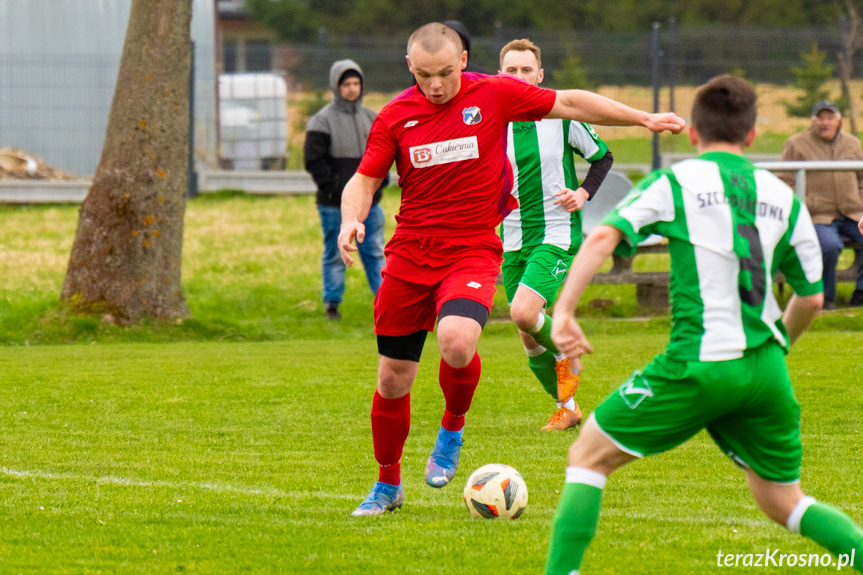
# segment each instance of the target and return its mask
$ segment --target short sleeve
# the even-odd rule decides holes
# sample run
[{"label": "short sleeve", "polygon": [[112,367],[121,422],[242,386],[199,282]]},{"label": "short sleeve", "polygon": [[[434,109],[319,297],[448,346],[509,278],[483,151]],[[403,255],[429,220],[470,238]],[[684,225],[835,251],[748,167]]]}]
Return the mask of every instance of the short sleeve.
[{"label": "short sleeve", "polygon": [[795,197],[793,201],[788,231],[782,239],[778,253],[778,266],[796,294],[803,296],[813,295],[823,291],[822,272],[823,265],[821,248],[807,208]]},{"label": "short sleeve", "polygon": [[550,113],[556,99],[556,91],[533,86],[516,78],[504,76],[497,76],[496,79],[501,83],[503,110],[507,122],[536,121],[540,120]]},{"label": "short sleeve", "polygon": [[357,172],[363,175],[374,178],[382,178],[387,176],[396,156],[398,150],[397,141],[383,121],[379,117],[373,122],[364,153],[359,166]]},{"label": "short sleeve", "polygon": [[608,150],[608,146],[596,133],[590,125],[583,123],[570,120],[569,141],[570,146],[582,157],[589,162],[594,162],[604,157]]},{"label": "short sleeve", "polygon": [[602,220],[601,224],[613,226],[625,235],[615,251],[619,256],[632,256],[637,250],[638,244],[656,231],[653,226],[657,223],[673,221],[675,214],[674,200],[668,174],[662,171],[651,174],[642,179],[636,187]]}]

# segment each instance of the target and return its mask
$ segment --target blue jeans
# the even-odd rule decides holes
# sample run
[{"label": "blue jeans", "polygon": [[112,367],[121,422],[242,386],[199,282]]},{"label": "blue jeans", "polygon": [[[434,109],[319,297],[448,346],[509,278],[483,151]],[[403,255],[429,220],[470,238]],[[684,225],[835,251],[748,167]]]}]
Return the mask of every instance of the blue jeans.
[{"label": "blue jeans", "polygon": [[[842,237],[846,237],[859,244],[863,245],[863,237],[858,228],[858,223],[851,219],[843,216],[828,224],[815,224],[815,230],[822,250],[823,268],[824,297],[826,301],[834,301],[836,296],[836,284],[835,275],[839,257],[843,248]],[[859,267],[855,290],[863,290],[863,266]]]},{"label": "blue jeans", "polygon": [[[323,233],[324,249],[322,260],[322,269],[323,287],[322,294],[324,302],[337,304],[342,301],[345,288],[345,266],[341,258],[337,241],[341,224],[340,207],[318,206]],[[366,235],[362,243],[356,242],[371,292],[376,295],[382,280],[381,271],[384,264],[384,238],[383,229],[385,217],[379,205],[373,205],[364,223]]]}]

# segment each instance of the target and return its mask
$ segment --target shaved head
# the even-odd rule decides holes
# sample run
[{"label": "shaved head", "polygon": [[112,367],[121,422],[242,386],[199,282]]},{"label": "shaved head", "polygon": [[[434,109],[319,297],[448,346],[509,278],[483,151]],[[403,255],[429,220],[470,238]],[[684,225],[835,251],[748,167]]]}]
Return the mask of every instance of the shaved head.
[{"label": "shaved head", "polygon": [[442,49],[451,45],[455,48],[457,53],[463,49],[462,42],[456,31],[449,27],[440,23],[434,22],[425,25],[416,30],[410,37],[408,41],[407,48],[408,54],[416,43],[424,50],[430,54],[434,54]]}]

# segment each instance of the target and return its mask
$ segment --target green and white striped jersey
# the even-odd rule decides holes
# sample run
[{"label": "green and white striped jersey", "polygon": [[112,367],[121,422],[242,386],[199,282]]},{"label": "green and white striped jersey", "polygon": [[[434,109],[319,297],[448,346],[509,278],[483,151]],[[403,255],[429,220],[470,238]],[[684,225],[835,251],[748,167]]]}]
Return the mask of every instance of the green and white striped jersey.
[{"label": "green and white striped jersey", "polygon": [[774,337],[787,350],[789,343],[781,318],[781,311],[773,295],[773,275],[779,269],[796,293],[805,296],[822,292],[822,260],[819,244],[809,213],[790,188],[768,171],[756,168],[743,156],[722,152],[708,152],[695,159],[687,160],[654,172],[642,180],[602,222],[620,229],[626,237],[616,249],[620,255],[633,255],[638,243],[653,233],[666,237],[671,258],[670,289],[672,304],[672,330],[667,355],[681,361],[722,361],[741,357],[744,351],[757,347]]},{"label": "green and white striped jersey", "polygon": [[576,190],[579,184],[575,174],[574,157],[578,155],[590,162],[598,161],[607,153],[608,147],[587,124],[567,120],[547,119],[542,121],[511,123],[508,128],[507,154],[514,173],[513,193],[519,202],[519,207],[506,217],[502,225],[502,232],[504,251],[514,251],[542,244],[551,244],[566,250],[580,246],[582,234],[580,212],[568,213],[554,203],[556,193],[565,188]]}]

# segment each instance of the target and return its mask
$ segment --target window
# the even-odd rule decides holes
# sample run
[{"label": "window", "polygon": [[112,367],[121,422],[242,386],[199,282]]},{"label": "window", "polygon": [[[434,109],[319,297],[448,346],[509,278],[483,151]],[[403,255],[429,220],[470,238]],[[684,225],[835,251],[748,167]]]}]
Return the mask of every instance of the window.
[{"label": "window", "polygon": [[272,70],[272,51],[270,42],[267,40],[247,40],[245,44],[246,52],[246,72],[268,72]]},{"label": "window", "polygon": [[223,73],[235,73],[239,71],[237,68],[238,60],[238,46],[237,41],[233,40],[223,41],[222,58]]}]

